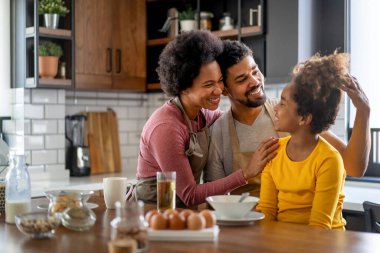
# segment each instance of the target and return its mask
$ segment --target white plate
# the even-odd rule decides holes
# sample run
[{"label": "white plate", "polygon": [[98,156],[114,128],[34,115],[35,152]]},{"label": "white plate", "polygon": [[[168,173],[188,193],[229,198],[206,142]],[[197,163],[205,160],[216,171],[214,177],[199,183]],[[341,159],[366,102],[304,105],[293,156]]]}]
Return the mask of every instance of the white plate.
[{"label": "white plate", "polygon": [[[85,203],[86,207],[90,209],[93,209],[98,207],[98,204],[94,203]],[[48,208],[48,204],[41,204],[37,206],[38,209],[47,210]]]},{"label": "white plate", "polygon": [[219,227],[217,226],[212,227],[214,228],[209,228],[201,230],[155,230],[149,229],[148,232],[148,239],[152,241],[204,241],[202,242],[209,241],[213,241],[217,239],[219,232]]},{"label": "white plate", "polygon": [[252,224],[255,221],[260,220],[265,218],[265,215],[262,213],[253,211],[249,213],[244,217],[242,218],[233,219],[235,218],[227,219],[223,219],[219,217],[215,217],[217,218],[217,223],[218,225],[229,226],[244,226]]}]

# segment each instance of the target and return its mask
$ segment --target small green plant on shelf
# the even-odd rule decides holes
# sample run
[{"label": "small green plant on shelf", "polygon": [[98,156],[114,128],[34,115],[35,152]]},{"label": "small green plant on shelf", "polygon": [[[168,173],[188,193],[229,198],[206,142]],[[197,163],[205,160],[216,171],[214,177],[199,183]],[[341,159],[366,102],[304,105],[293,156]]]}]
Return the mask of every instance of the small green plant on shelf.
[{"label": "small green plant on shelf", "polygon": [[61,0],[42,0],[40,1],[39,2],[39,14],[57,14],[60,16],[65,16],[69,11],[67,7],[65,6],[65,2]]},{"label": "small green plant on shelf", "polygon": [[39,56],[54,56],[59,58],[60,57],[63,55],[62,47],[59,45],[53,42],[49,41],[45,42],[42,42],[39,46],[38,51],[39,49]]},{"label": "small green plant on shelf", "polygon": [[195,12],[191,6],[189,4],[184,11],[180,12],[178,17],[180,21],[185,20],[194,20],[195,18]]}]

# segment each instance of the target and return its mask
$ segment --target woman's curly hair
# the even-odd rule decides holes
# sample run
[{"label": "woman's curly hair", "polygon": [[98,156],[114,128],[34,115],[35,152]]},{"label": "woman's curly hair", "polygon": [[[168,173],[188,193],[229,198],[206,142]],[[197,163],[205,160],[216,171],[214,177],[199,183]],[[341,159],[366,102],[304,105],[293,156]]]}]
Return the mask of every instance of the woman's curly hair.
[{"label": "woman's curly hair", "polygon": [[208,31],[201,31],[197,30],[183,33],[178,36],[165,47],[160,56],[159,59],[157,71],[161,85],[161,87],[168,96],[177,96],[184,90],[192,86],[192,80],[199,75],[200,67],[217,59],[217,57],[223,52],[223,45],[220,39]]},{"label": "woman's curly hair", "polygon": [[341,97],[341,92],[340,88],[342,84],[348,81],[347,75],[348,73],[348,62],[349,58],[348,54],[334,52],[333,54],[326,56],[315,55],[303,63],[296,65],[293,71],[293,79],[292,81],[295,85],[295,90],[293,96],[293,98],[297,104],[298,115],[305,116],[311,113],[312,117],[312,120],[310,125],[312,133],[316,134],[326,130],[334,123],[339,109],[339,105]]}]

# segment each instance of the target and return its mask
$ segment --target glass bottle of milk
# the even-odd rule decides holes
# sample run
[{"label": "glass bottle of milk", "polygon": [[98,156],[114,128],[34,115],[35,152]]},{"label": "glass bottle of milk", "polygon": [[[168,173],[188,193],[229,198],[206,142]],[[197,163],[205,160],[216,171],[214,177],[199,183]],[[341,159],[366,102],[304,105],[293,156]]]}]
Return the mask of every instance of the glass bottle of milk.
[{"label": "glass bottle of milk", "polygon": [[5,196],[6,200],[5,207],[5,213],[6,217],[5,219],[7,223],[15,223],[15,216],[20,213],[30,212],[31,208],[31,186],[29,174],[27,170],[26,160],[26,156],[22,155],[12,154],[10,157],[10,163],[9,170],[6,176],[6,185]]}]

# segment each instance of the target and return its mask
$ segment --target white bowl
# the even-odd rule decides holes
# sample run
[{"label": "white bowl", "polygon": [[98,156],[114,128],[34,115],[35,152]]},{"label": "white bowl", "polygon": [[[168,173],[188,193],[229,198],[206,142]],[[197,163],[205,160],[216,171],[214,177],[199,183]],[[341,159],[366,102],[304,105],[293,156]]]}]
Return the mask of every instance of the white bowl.
[{"label": "white bowl", "polygon": [[206,200],[215,210],[217,218],[224,219],[239,219],[244,217],[255,207],[259,200],[257,197],[249,196],[241,202],[238,202],[241,196],[239,195],[218,195],[214,196],[206,197]]}]

